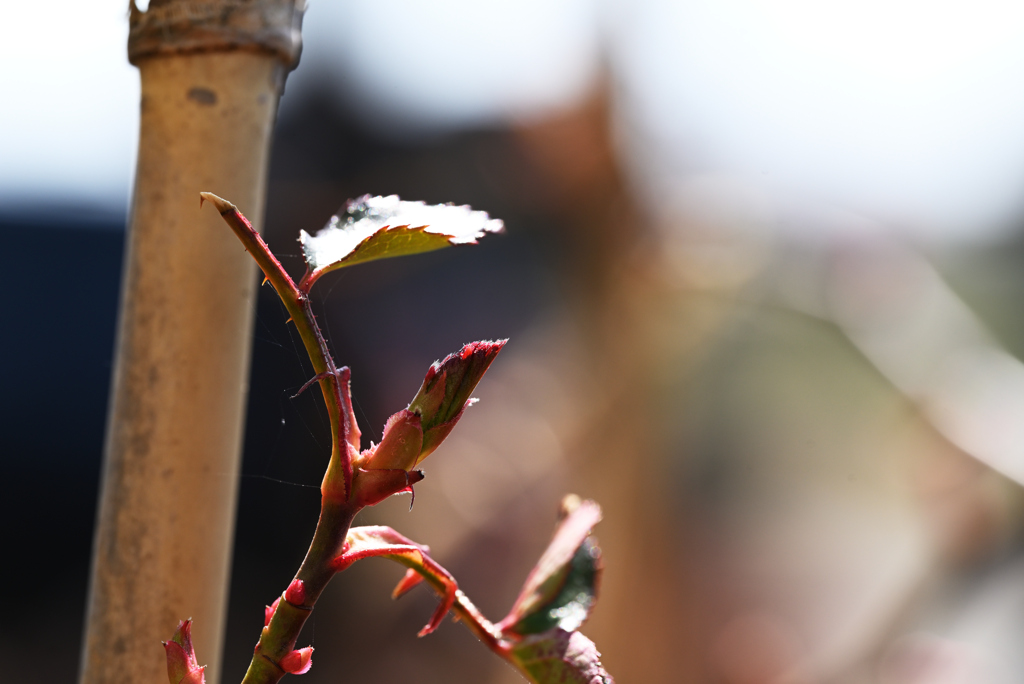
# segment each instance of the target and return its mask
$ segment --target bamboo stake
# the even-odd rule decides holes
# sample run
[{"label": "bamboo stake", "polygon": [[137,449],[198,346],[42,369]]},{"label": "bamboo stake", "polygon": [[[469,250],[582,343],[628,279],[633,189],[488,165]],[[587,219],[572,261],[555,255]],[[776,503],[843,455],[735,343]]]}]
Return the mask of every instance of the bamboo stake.
[{"label": "bamboo stake", "polygon": [[131,7],[129,59],[139,67],[142,86],[140,144],[132,213],[126,251],[117,346],[82,665],[81,684],[166,681],[165,660],[161,645],[183,616],[196,618],[195,642],[208,665],[209,682],[219,680],[256,282],[252,261],[222,227],[217,212],[199,210],[199,191],[210,190],[235,198],[261,226],[270,138],[284,75],[298,60],[302,0],[226,0],[208,1],[153,0],[147,13]]}]

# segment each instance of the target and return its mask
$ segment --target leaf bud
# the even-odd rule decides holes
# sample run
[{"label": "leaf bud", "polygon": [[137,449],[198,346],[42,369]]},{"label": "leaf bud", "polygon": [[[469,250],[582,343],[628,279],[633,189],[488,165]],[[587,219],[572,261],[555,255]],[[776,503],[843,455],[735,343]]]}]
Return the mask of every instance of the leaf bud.
[{"label": "leaf bud", "polygon": [[298,650],[293,650],[282,658],[279,664],[282,670],[288,673],[297,675],[307,673],[311,667],[311,658],[314,647],[306,647]]}]

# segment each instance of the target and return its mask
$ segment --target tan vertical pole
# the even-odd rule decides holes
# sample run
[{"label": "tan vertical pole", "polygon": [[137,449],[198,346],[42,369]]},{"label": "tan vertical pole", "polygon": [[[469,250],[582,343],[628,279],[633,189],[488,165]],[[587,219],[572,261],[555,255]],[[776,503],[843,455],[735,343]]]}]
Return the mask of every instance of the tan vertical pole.
[{"label": "tan vertical pole", "polygon": [[199,210],[199,191],[212,191],[230,199],[261,227],[270,138],[284,75],[298,61],[303,0],[153,0],[146,13],[131,6],[129,60],[139,68],[142,84],[140,146],[125,264],[116,357],[89,600],[81,680],[82,684],[152,684],[168,681],[161,641],[171,637],[179,619],[193,617],[195,646],[200,662],[208,664],[207,682],[219,681],[256,280],[255,268],[214,209]]}]

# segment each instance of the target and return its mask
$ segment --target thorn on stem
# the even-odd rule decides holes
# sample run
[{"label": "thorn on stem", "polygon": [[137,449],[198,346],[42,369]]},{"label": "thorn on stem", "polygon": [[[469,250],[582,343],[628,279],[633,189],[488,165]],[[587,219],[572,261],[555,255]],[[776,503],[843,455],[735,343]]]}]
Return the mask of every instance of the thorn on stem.
[{"label": "thorn on stem", "polygon": [[326,371],[315,376],[304,384],[295,395],[291,395],[290,399],[295,399],[316,382],[326,378],[334,376],[334,372]]}]

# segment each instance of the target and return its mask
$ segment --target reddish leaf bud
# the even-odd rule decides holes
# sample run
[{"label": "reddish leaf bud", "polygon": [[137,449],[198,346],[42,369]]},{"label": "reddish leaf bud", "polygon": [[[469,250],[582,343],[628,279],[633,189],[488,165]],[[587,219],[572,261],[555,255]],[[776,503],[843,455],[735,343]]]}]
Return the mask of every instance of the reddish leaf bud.
[{"label": "reddish leaf bud", "polygon": [[474,342],[464,346],[459,352],[451,354],[441,361],[435,362],[427,372],[420,390],[410,403],[408,410],[421,416],[421,428],[423,432],[423,446],[416,463],[421,461],[435,449],[451,430],[467,406],[471,404],[471,394],[495,357],[508,340]]},{"label": "reddish leaf bud", "polygon": [[293,650],[282,658],[279,664],[284,671],[291,674],[305,674],[311,667],[311,658],[314,647],[307,647],[297,650]]},{"label": "reddish leaf bud", "polygon": [[186,653],[178,643],[172,642],[163,642],[167,661],[168,678],[171,684],[178,684],[188,672],[191,664]]},{"label": "reddish leaf bud", "polygon": [[167,660],[168,676],[170,684],[204,684],[204,675],[205,667],[198,667],[191,639],[191,619],[180,622],[176,631],[171,641],[163,643]]},{"label": "reddish leaf bud", "polygon": [[411,470],[419,460],[423,441],[423,432],[421,426],[421,417],[412,411],[404,410],[391,416],[385,426],[381,443],[374,447],[363,467],[368,470]]},{"label": "reddish leaf bud", "polygon": [[391,416],[385,426],[381,443],[363,452],[358,463],[354,501],[360,506],[373,505],[394,493],[411,490],[412,474],[402,483],[401,473],[411,471],[439,445],[451,431],[465,409],[477,400],[468,397],[507,340],[474,342],[430,366],[426,374],[422,386],[407,408]]},{"label": "reddish leaf bud", "polygon": [[281,600],[280,596],[270,605],[265,607],[265,626],[268,626]]},{"label": "reddish leaf bud", "polygon": [[299,579],[293,579],[284,593],[284,599],[289,603],[296,606],[303,606],[306,599],[306,592],[304,582]]}]

